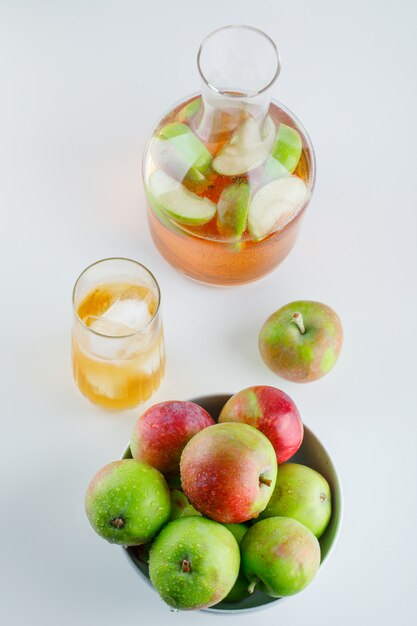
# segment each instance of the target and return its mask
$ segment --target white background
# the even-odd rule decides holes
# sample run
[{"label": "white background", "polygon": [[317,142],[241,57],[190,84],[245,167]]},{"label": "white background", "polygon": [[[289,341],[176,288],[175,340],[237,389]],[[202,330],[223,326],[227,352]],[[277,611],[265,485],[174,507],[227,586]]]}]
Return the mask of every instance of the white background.
[{"label": "white background", "polygon": [[[223,624],[281,623],[296,626],[412,624],[417,618],[415,595],[417,435],[416,334],[417,165],[415,148],[417,111],[416,84],[416,3],[409,1],[258,1],[192,0],[19,2],[0,1],[0,125],[1,375],[0,620],[12,625]],[[260,615],[233,617],[173,613],[145,587],[125,560],[121,550],[100,540],[90,528],[83,511],[84,490],[95,471],[121,454],[139,411],[110,415],[88,403],[73,386],[70,368],[71,289],[79,271],[96,259],[117,255],[133,257],[153,269],[162,287],[168,366],[166,378],[154,401],[236,390],[252,384],[279,385],[293,396],[305,420],[324,442],[338,465],[345,489],[345,520],[339,544],[324,569],[306,592]],[[263,281],[242,288],[220,289],[199,286],[177,273],[156,253],[146,224],[140,160],[147,134],[160,113],[181,97],[199,89],[195,58],[200,40],[215,27],[234,22],[251,24],[265,30],[279,45],[284,69],[272,93],[299,116],[312,136],[318,163],[317,186],[297,245],[283,265]],[[323,380],[304,386],[286,383],[267,370],[257,352],[257,333],[264,319],[281,305],[298,297],[324,301],[338,310],[345,327],[345,344],[337,368]]]}]

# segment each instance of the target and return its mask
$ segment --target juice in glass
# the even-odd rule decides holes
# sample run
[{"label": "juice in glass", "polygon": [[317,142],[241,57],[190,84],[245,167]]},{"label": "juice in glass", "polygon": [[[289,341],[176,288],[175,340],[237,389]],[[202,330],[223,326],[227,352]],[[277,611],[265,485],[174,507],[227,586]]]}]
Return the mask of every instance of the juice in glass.
[{"label": "juice in glass", "polygon": [[131,408],[147,400],[159,386],[164,372],[165,361],[163,331],[160,313],[160,294],[158,285],[152,274],[143,265],[127,259],[107,259],[96,263],[84,271],[76,282],[73,295],[74,311],[74,320],[72,340],[72,358],[74,378],[81,392],[94,403],[110,409],[122,409]]}]

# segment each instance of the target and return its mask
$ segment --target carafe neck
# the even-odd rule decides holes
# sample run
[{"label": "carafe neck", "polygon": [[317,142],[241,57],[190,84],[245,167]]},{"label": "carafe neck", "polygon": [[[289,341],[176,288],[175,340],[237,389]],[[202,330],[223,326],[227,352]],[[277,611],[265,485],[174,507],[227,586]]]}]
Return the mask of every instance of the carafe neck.
[{"label": "carafe neck", "polygon": [[208,87],[203,81],[202,86],[202,104],[201,113],[197,122],[196,130],[199,136],[206,142],[215,141],[220,141],[230,135],[248,116],[252,117],[261,125],[267,116],[270,104],[270,95],[269,91],[253,96],[248,96],[231,91],[225,90],[220,93]]},{"label": "carafe neck", "polygon": [[231,133],[245,119],[251,116],[260,124],[265,120],[270,104],[270,90],[280,72],[280,62],[277,49],[273,41],[263,32],[253,27],[242,25],[234,25],[221,28],[213,32],[202,42],[197,57],[197,64],[202,83],[202,97],[203,105],[195,129],[204,141],[216,140]]}]

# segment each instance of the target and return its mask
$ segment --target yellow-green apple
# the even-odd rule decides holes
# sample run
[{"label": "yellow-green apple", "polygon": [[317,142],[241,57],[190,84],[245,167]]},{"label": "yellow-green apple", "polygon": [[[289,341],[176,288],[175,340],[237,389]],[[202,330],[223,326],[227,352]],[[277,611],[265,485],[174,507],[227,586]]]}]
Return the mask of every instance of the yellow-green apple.
[{"label": "yellow-green apple", "polygon": [[194,507],[206,516],[223,523],[240,523],[257,516],[266,507],[275,485],[277,470],[277,463],[274,448],[267,438],[258,430],[246,424],[228,422],[210,426],[193,437],[185,447],[181,457],[180,468],[183,491]]},{"label": "yellow-green apple", "polygon": [[253,591],[255,587],[273,597],[281,597],[296,594],[307,586],[313,579],[316,574],[320,564],[320,546],[317,539],[311,531],[299,522],[293,519],[282,517],[272,517],[258,522],[250,528],[241,542],[242,570],[250,582],[249,590]]},{"label": "yellow-green apple", "polygon": [[[249,596],[250,594],[248,590],[249,582],[241,570],[232,589],[224,599],[225,602],[238,602]],[[248,527],[244,524],[225,524],[225,527],[232,533],[239,545],[248,529]]]},{"label": "yellow-green apple", "polygon": [[297,407],[291,398],[281,390],[270,386],[253,386],[238,392],[229,399],[223,408],[218,419],[219,423],[228,422],[246,423],[256,428],[264,434],[272,444],[275,450],[278,464],[284,463],[296,452],[302,443],[303,435],[303,425]]},{"label": "yellow-green apple", "polygon": [[332,369],[336,362],[342,347],[343,333],[340,319],[334,310],[323,303],[312,301],[295,301],[284,306],[270,316],[263,325],[259,337],[259,348],[261,356],[268,367],[275,373],[288,380],[295,382],[309,382],[320,378],[326,374]]},{"label": "yellow-green apple", "polygon": [[194,508],[190,503],[185,495],[181,490],[177,489],[171,489],[171,507],[170,520],[178,519],[184,517],[196,515],[201,517],[201,513]]},{"label": "yellow-green apple", "polygon": [[221,524],[201,517],[193,516],[177,519],[167,524],[159,534],[151,547],[149,559],[149,572],[151,581],[163,600],[173,608],[182,610],[207,608],[219,602],[229,593],[235,582],[239,572],[240,558],[239,546],[231,532]]},{"label": "yellow-green apple", "polygon": [[287,517],[295,519],[303,524],[313,532],[318,539],[323,534],[329,522],[331,515],[331,494],[329,484],[323,476],[313,469],[300,464],[292,463],[285,463],[280,468],[274,491],[265,510],[260,514],[260,518],[265,518],[279,516]]},{"label": "yellow-green apple", "polygon": [[144,462],[156,468],[165,474],[178,473],[181,454],[188,441],[198,432],[215,423],[212,417],[201,407],[191,402],[179,401],[166,401],[150,407],[144,414],[140,416],[135,425],[131,437],[130,446],[133,458]]},{"label": "yellow-green apple", "polygon": [[153,537],[168,520],[170,513],[170,496],[169,489],[163,476],[158,470],[144,463],[131,459],[124,459],[109,464],[102,468],[92,479],[87,490],[85,501],[85,505],[87,516],[93,528],[98,534],[109,542],[129,546],[143,544]]}]

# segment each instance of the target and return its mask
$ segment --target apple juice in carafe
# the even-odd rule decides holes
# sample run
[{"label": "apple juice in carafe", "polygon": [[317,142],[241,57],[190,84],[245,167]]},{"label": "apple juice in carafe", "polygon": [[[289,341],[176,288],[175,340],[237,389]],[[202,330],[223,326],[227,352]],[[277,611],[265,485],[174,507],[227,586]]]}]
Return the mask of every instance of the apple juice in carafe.
[{"label": "apple juice in carafe", "polygon": [[[202,95],[195,96],[173,108],[159,123],[152,134],[144,157],[144,179],[148,202],[148,213],[152,236],[160,252],[176,267],[197,280],[217,284],[237,284],[254,280],[271,271],[288,253],[295,242],[301,216],[310,198],[314,180],[314,158],[310,142],[301,126],[285,107],[271,101],[267,93],[256,91],[259,85],[253,85],[253,93],[235,89],[214,89],[212,83],[203,80]],[[203,53],[211,38],[225,35],[225,31],[236,28],[240,36],[248,31],[255,40],[266,38],[267,49],[272,43],[264,34],[248,27],[228,27],[212,34],[203,44],[199,54],[199,68],[210,73],[211,58],[205,62]],[[248,79],[243,76],[234,79],[236,84]]]}]

